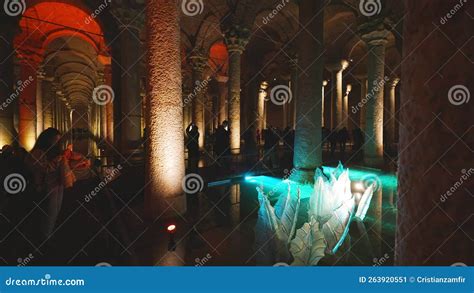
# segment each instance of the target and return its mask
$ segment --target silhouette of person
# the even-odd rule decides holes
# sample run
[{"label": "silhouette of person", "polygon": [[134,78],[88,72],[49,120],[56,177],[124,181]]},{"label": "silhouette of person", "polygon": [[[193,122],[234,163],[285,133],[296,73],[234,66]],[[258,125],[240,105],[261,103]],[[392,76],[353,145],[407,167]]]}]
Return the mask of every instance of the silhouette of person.
[{"label": "silhouette of person", "polygon": [[197,169],[200,155],[199,150],[199,136],[200,138],[199,128],[193,123],[191,123],[186,129],[187,138],[187,142],[186,144],[188,151],[188,156],[189,168],[193,169]]}]

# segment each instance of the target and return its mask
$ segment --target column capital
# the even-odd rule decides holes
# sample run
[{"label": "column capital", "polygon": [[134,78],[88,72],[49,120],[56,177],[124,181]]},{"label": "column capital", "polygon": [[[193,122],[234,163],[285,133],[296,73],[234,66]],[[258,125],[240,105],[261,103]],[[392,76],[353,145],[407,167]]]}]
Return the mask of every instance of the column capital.
[{"label": "column capital", "polygon": [[387,83],[390,88],[395,88],[398,84],[400,82],[400,78],[396,77],[391,77],[388,82],[389,83]]},{"label": "column capital", "polygon": [[98,73],[97,71],[97,83],[100,84],[104,84],[106,81],[105,75],[104,73],[99,71]]},{"label": "column capital", "polygon": [[360,24],[358,28],[358,33],[363,41],[369,46],[384,46],[388,42],[388,38],[390,33],[390,29],[391,25],[387,18],[378,18],[373,20]]},{"label": "column capital", "polygon": [[291,69],[297,69],[298,67],[298,54],[296,53],[289,55],[288,63]]},{"label": "column capital", "polygon": [[[139,33],[144,28],[145,24],[145,14],[143,10],[138,3],[135,3],[135,9],[128,7],[119,3],[114,2],[114,5],[112,9],[112,14],[118,18],[118,23],[119,27],[132,29]],[[137,2],[136,0],[131,2]]]},{"label": "column capital", "polygon": [[46,75],[47,75],[45,70],[44,67],[45,66],[40,65],[37,70],[36,73],[37,79],[42,80],[46,79]]},{"label": "column capital", "polygon": [[191,56],[189,58],[191,65],[193,69],[194,70],[198,72],[203,72],[206,68],[208,65],[208,58],[204,52],[201,48],[196,48],[191,52]]},{"label": "column capital", "polygon": [[364,81],[368,79],[368,76],[365,74],[358,74],[360,75],[355,75],[354,78],[359,81]]},{"label": "column capital", "polygon": [[232,52],[237,52],[242,54],[245,48],[249,41],[250,35],[250,31],[246,28],[239,25],[233,25],[228,27],[223,30],[224,34],[224,40],[230,54]]},{"label": "column capital", "polygon": [[346,87],[346,95],[348,95],[352,90],[352,85],[351,84],[347,84]]},{"label": "column capital", "polygon": [[326,65],[326,69],[331,72],[337,72],[344,71],[349,66],[349,62],[347,60],[343,59],[341,61],[333,63],[327,64]]},{"label": "column capital", "polygon": [[229,77],[228,76],[216,75],[216,77],[215,78],[217,82],[223,83],[227,83],[229,79]]}]

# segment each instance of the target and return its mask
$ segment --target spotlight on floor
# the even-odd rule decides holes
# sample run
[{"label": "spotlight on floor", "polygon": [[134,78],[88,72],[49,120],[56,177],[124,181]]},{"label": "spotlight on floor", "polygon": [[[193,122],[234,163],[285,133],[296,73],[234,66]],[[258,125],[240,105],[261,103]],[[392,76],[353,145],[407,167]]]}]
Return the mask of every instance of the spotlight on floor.
[{"label": "spotlight on floor", "polygon": [[176,247],[176,244],[174,240],[174,236],[176,231],[176,225],[172,224],[171,224],[167,226],[167,231],[169,235],[168,250],[169,251],[175,251]]}]

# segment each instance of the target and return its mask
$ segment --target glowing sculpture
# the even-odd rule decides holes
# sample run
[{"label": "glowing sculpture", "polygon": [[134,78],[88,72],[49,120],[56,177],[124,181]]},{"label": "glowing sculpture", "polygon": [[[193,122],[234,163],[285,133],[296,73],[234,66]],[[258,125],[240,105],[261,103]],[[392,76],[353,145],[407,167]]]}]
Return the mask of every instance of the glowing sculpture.
[{"label": "glowing sculpture", "polygon": [[[297,197],[293,198],[291,195],[290,185],[288,185],[288,190],[287,194],[282,194],[274,207],[272,207],[267,196],[263,193],[263,188],[257,187],[260,206],[259,217],[256,228],[256,239],[255,246],[259,251],[262,247],[267,249],[263,252],[265,256],[265,262],[272,262],[276,259],[287,261],[290,259],[288,248],[289,244],[295,233],[300,201],[299,190]],[[266,245],[267,241],[271,244]]]},{"label": "glowing sculpture", "polygon": [[258,251],[263,253],[264,258],[258,257],[256,261],[260,264],[267,264],[292,261],[292,265],[317,265],[323,256],[336,254],[340,247],[344,244],[351,245],[348,238],[350,223],[354,220],[360,224],[365,217],[374,191],[373,183],[366,189],[357,207],[355,199],[351,191],[351,182],[349,178],[349,170],[344,170],[340,163],[329,175],[328,180],[320,170],[316,170],[314,187],[310,196],[306,223],[296,230],[301,198],[299,187],[296,197],[292,197],[289,183],[287,193],[280,196],[275,206],[271,205],[267,195],[263,191],[262,187],[257,188],[260,205],[258,221],[256,227],[256,239],[255,246]]}]

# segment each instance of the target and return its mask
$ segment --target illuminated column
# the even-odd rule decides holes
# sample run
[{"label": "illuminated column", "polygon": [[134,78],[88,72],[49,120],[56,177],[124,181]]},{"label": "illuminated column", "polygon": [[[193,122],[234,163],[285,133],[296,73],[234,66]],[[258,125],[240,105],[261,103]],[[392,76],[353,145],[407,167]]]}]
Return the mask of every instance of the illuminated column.
[{"label": "illuminated column", "polygon": [[348,130],[349,126],[349,95],[352,90],[352,85],[348,84],[346,88],[346,91],[343,100],[343,126],[347,128]]},{"label": "illuminated column", "polygon": [[[98,105],[98,112],[99,120],[98,118],[99,123],[100,137],[102,139],[106,139],[107,137],[107,106],[110,102],[104,105]],[[97,75],[98,76],[97,80],[97,84],[102,85],[106,85],[106,78],[104,73],[102,72],[98,72]]]},{"label": "illuminated column", "polygon": [[264,128],[266,127],[265,122],[265,99],[267,95],[266,91],[268,87],[268,83],[264,81],[264,82],[261,83],[258,95],[258,124],[257,124],[261,134],[262,136]]},{"label": "illuminated column", "polygon": [[205,135],[206,131],[205,116],[206,88],[207,90],[206,84],[204,81],[203,72],[207,66],[207,62],[208,58],[204,54],[197,49],[190,58],[192,66],[193,74],[193,86],[191,94],[192,98],[193,110],[193,120],[199,130],[199,147],[202,151],[205,146]]},{"label": "illuminated column", "polygon": [[463,263],[468,266],[474,265],[473,242],[474,167],[473,162],[473,122],[474,104],[472,100],[473,88],[472,53],[472,32],[472,28],[472,14],[460,11],[438,29],[433,30],[432,16],[444,15],[453,8],[453,2],[438,0],[425,0],[411,1],[405,0],[404,5],[405,9],[402,58],[403,62],[401,74],[401,100],[400,121],[399,142],[400,146],[398,176],[398,208],[395,250],[395,266],[449,266],[455,263]]},{"label": "illuminated column", "polygon": [[347,60],[342,60],[342,61],[332,64],[327,65],[327,69],[332,73],[332,81],[333,85],[331,105],[332,105],[332,117],[331,122],[332,120],[331,129],[341,129],[343,126],[343,71],[347,68],[349,64]]},{"label": "illuminated column", "polygon": [[[110,144],[114,142],[114,104],[113,100],[112,102],[110,102],[105,105],[106,113],[106,126],[107,140]],[[112,83],[112,74],[111,65],[105,65],[104,68],[104,75],[106,84],[110,86]]]},{"label": "illuminated column", "polygon": [[212,96],[207,93],[207,83],[203,89],[205,89],[205,91],[203,95],[204,97],[205,111],[204,109],[205,132],[204,134],[208,133],[212,133],[213,129],[213,123],[214,119],[213,110],[213,100]]},{"label": "illuminated column", "polygon": [[42,83],[43,91],[43,129],[47,129],[48,128],[53,127],[54,120],[53,115],[54,101],[53,97],[54,93],[52,82],[54,79],[53,77],[45,75]]},{"label": "illuminated column", "polygon": [[148,33],[147,52],[148,76],[147,109],[147,124],[150,138],[147,142],[146,179],[147,183],[145,191],[147,214],[150,218],[175,216],[177,212],[182,214],[186,212],[186,198],[182,188],[182,181],[185,175],[183,123],[181,65],[179,16],[178,5],[176,1],[158,0],[149,0],[146,7],[146,28]]},{"label": "illuminated column", "polygon": [[38,66],[30,61],[22,60],[20,62],[20,79],[21,79],[17,85],[17,89],[19,93],[19,130],[18,132],[20,145],[24,147],[28,151],[32,149],[36,140],[36,98],[36,67]]},{"label": "illuminated column", "polygon": [[387,147],[392,148],[396,142],[396,119],[395,115],[396,109],[396,87],[398,84],[400,79],[395,77],[391,79],[388,83],[389,90],[387,110],[387,117],[385,118],[386,122],[386,132],[387,130],[386,139],[388,140]]},{"label": "illuminated column", "polygon": [[314,181],[314,172],[322,163],[322,147],[321,118],[322,110],[321,106],[322,94],[321,87],[323,80],[323,67],[324,61],[322,57],[324,40],[323,22],[324,18],[323,1],[303,0],[300,3],[300,25],[306,28],[300,32],[299,39],[300,43],[298,55],[298,61],[302,68],[307,68],[306,73],[299,76],[298,85],[298,96],[296,101],[297,115],[298,119],[296,124],[295,137],[295,143],[294,164],[295,171],[292,175],[292,179],[299,182],[310,182]]},{"label": "illuminated column", "polygon": [[383,110],[384,90],[385,76],[384,78],[385,55],[385,46],[387,42],[387,37],[390,32],[384,28],[383,24],[373,23],[365,23],[360,28],[362,39],[368,44],[368,92],[365,106],[366,110],[366,119],[364,153],[364,162],[367,166],[374,167],[381,167],[383,164]]},{"label": "illuminated column", "polygon": [[44,69],[40,66],[37,72],[36,87],[36,110],[37,114],[36,119],[36,132],[37,138],[43,131],[44,127],[44,123],[43,92],[43,81],[45,78],[45,73]]},{"label": "illuminated column", "polygon": [[288,124],[288,117],[287,117],[289,110],[288,112],[288,107],[289,107],[288,103],[284,103],[282,106],[282,115],[283,125],[282,129],[285,129]]},{"label": "illuminated column", "polygon": [[[3,145],[10,144],[14,141],[15,137],[14,123],[13,114],[14,104],[18,98],[13,89],[13,48],[12,41],[13,35],[11,31],[2,29],[0,32],[0,59],[2,63],[0,67],[0,147],[3,147]],[[8,25],[3,22],[8,20],[4,17],[0,22],[2,27]]]},{"label": "illuminated column", "polygon": [[228,96],[229,104],[230,143],[231,154],[240,154],[240,135],[241,137],[240,128],[240,120],[241,116],[240,113],[241,69],[241,56],[248,41],[249,37],[249,30],[236,25],[235,25],[225,30],[225,43],[226,43],[229,55],[229,92]]},{"label": "illuminated column", "polygon": [[[266,129],[267,127],[267,112],[268,108],[267,101],[265,98],[264,102],[263,115],[263,129]],[[268,95],[268,94],[269,93],[265,94]]]},{"label": "illuminated column", "polygon": [[221,124],[226,120],[228,120],[228,104],[227,100],[228,92],[227,83],[229,79],[227,76],[223,76],[217,75],[216,79],[218,83],[219,98],[219,124]]},{"label": "illuminated column", "polygon": [[323,127],[327,126],[325,124],[325,87],[327,86],[328,82],[327,80],[323,80],[322,89],[322,94],[321,105],[322,109],[321,113],[321,121],[322,127]]},{"label": "illuminated column", "polygon": [[365,109],[366,109],[365,105],[367,94],[367,78],[365,77],[366,78],[361,78],[359,79],[361,90],[360,105],[358,105],[358,109],[360,117],[360,124],[359,126],[361,130],[365,132],[366,120],[366,113]]},{"label": "illuminated column", "polygon": [[188,98],[190,94],[191,93],[184,93],[184,91],[182,95],[183,105],[183,129],[186,129],[188,125],[192,122],[192,101],[190,102],[188,102]]},{"label": "illuminated column", "polygon": [[290,64],[290,72],[291,70],[290,77],[291,79],[290,86],[292,94],[292,119],[290,120],[292,124],[292,128],[295,129],[296,125],[296,102],[298,94],[297,92],[298,86],[298,63],[297,54],[293,54],[293,58],[291,58],[289,62]]},{"label": "illuminated column", "polygon": [[138,26],[142,21],[143,13],[139,13],[132,9],[122,9],[116,8],[118,13],[115,13],[121,18],[121,24],[119,38],[121,49],[120,57],[121,79],[120,103],[121,121],[120,126],[121,130],[120,145],[121,152],[127,154],[136,153],[142,142],[141,131],[141,116],[142,106],[140,92],[140,60],[142,57],[142,45],[140,41],[140,29]]}]

